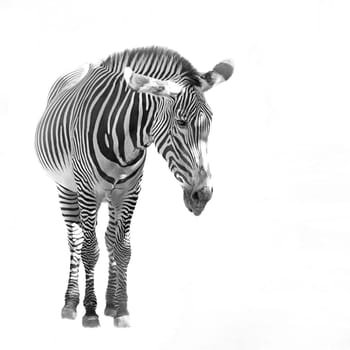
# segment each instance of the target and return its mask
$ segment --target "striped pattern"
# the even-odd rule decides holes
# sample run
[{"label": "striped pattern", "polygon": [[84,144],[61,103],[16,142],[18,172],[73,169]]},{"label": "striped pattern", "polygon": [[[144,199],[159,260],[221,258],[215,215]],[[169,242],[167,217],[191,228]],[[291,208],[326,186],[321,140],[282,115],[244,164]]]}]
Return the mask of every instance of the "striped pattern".
[{"label": "striped pattern", "polygon": [[[201,77],[188,61],[173,51],[155,47],[130,50],[112,55],[97,65],[90,65],[59,78],[50,90],[47,107],[36,131],[35,146],[40,163],[57,184],[61,209],[67,227],[70,252],[70,273],[62,316],[68,318],[74,318],[79,300],[78,279],[80,255],[85,268],[86,282],[84,305],[86,309],[83,324],[91,327],[99,325],[96,310],[97,301],[94,289],[94,269],[99,253],[95,230],[97,213],[101,202],[107,201],[109,206],[109,222],[105,237],[110,262],[105,314],[115,317],[116,325],[127,325],[127,268],[131,255],[129,235],[130,222],[138,197],[147,147],[154,142],[159,152],[166,160],[172,172],[185,188],[194,188],[199,171],[204,172],[203,161],[211,119],[211,112],[200,89]],[[136,73],[162,80],[170,80],[184,87],[183,91],[175,98],[146,93],[138,93],[130,89],[123,77],[124,67],[130,67]]]}]

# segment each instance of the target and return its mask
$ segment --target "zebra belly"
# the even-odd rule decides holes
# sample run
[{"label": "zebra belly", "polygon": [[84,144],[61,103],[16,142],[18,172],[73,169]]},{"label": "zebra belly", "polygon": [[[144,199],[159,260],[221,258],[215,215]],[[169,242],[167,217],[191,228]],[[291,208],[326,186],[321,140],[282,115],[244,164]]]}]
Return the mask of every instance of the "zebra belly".
[{"label": "zebra belly", "polygon": [[[124,179],[131,173],[135,171],[139,164],[134,164],[133,166],[125,167],[121,167],[116,165],[110,170],[110,174],[115,180],[114,185],[108,182],[101,178],[97,179],[94,189],[93,189],[96,195],[96,198],[99,203],[104,202],[111,200],[113,205],[117,205],[125,192],[129,189],[129,187],[134,185],[133,181],[128,181],[122,184],[118,184],[118,181]],[[57,184],[61,185],[70,190],[77,193],[77,185],[74,178],[73,170],[72,166],[70,166],[61,171],[51,171],[47,169],[46,170],[51,179],[53,179]]]},{"label": "zebra belly", "polygon": [[61,171],[52,171],[48,169],[45,169],[51,179],[53,179],[57,184],[61,185],[70,190],[74,192],[77,192],[77,188],[76,183],[74,179],[73,170],[71,166],[65,168]]}]

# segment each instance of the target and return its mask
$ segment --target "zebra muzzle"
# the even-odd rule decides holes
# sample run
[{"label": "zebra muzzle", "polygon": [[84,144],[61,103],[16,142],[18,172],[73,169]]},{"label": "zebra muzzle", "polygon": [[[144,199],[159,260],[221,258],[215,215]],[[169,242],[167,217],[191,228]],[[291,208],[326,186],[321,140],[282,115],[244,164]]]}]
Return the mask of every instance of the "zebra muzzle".
[{"label": "zebra muzzle", "polygon": [[190,212],[197,216],[201,214],[209,200],[210,200],[212,196],[213,190],[211,187],[206,186],[199,189],[186,190],[185,188],[184,193],[184,201],[186,206]]}]

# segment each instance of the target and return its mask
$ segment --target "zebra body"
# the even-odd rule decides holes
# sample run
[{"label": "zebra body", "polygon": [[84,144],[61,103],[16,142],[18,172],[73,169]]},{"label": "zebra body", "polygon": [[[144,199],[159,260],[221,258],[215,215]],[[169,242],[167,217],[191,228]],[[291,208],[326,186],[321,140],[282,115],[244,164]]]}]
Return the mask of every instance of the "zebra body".
[{"label": "zebra body", "polygon": [[185,204],[195,215],[199,215],[211,197],[210,172],[206,157],[206,148],[211,118],[211,112],[204,99],[203,92],[231,76],[233,69],[230,63],[224,61],[205,74],[198,73],[189,62],[173,51],[160,48],[141,48],[112,55],[99,64],[85,66],[58,79],[50,90],[47,107],[37,127],[35,143],[37,155],[43,167],[57,184],[62,213],[67,226],[69,247],[71,252],[70,273],[62,317],[74,319],[79,301],[78,279],[80,256],[83,260],[86,276],[86,286],[84,302],[86,313],[83,319],[83,325],[92,327],[99,325],[96,309],[97,302],[94,290],[94,269],[99,253],[95,231],[97,213],[101,203],[107,201],[109,206],[109,222],[105,237],[109,258],[109,279],[107,288],[105,314],[114,316],[116,326],[128,326],[126,275],[131,253],[129,237],[130,223],[139,193],[147,147],[154,142],[159,152],[166,160],[170,168],[183,187]]}]

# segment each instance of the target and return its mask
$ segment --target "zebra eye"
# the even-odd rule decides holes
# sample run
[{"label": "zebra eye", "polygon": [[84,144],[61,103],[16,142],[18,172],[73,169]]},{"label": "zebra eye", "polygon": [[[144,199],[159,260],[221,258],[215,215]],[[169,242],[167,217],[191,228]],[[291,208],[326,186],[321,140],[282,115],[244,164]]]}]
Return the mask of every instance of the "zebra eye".
[{"label": "zebra eye", "polygon": [[178,126],[182,127],[186,127],[187,125],[187,121],[186,121],[182,119],[177,119],[176,121]]}]

